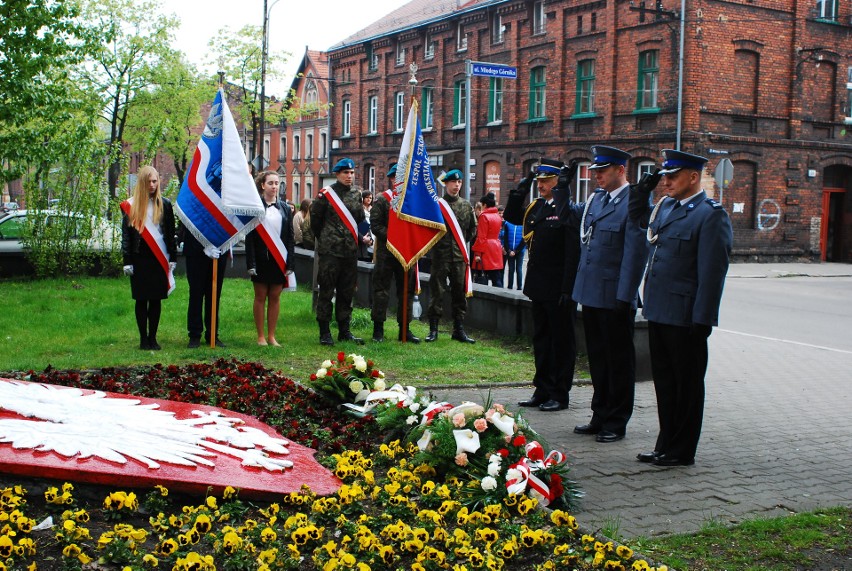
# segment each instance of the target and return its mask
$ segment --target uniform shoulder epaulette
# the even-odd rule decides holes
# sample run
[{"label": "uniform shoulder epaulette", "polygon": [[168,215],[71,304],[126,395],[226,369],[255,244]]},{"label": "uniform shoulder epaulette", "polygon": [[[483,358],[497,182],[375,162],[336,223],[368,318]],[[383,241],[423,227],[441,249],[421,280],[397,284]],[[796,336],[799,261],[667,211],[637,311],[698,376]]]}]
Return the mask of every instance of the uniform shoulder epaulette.
[{"label": "uniform shoulder epaulette", "polygon": [[709,204],[715,209],[719,209],[723,208],[723,205],[711,198],[706,198],[705,201]]}]

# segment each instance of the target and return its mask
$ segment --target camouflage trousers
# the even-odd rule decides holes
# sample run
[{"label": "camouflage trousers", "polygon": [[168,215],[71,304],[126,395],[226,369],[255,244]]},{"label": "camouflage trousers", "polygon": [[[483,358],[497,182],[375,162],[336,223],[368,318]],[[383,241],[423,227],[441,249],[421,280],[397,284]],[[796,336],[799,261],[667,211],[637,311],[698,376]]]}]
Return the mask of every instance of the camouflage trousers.
[{"label": "camouflage trousers", "polygon": [[355,256],[344,258],[327,255],[318,257],[318,266],[317,281],[319,288],[317,300],[316,316],[318,321],[332,321],[332,299],[335,298],[334,309],[337,322],[347,322],[351,319],[353,299],[356,289],[358,273],[357,268],[357,260]]},{"label": "camouflage trousers", "polygon": [[449,280],[452,312],[453,319],[463,320],[466,314],[467,300],[465,289],[466,265],[461,261],[456,263],[433,259],[431,268],[430,281],[430,297],[427,315],[429,319],[440,319],[443,313],[443,302],[444,294],[447,289],[447,280]]},{"label": "camouflage trousers", "polygon": [[[404,281],[405,272],[399,261],[390,252],[377,254],[372,277],[372,302],[371,317],[374,322],[385,322],[390,296],[391,280],[395,282],[397,298],[397,312],[396,317],[397,323],[402,323],[402,316]],[[409,270],[408,306],[407,319],[409,324],[412,319],[412,311],[415,288],[414,271]]]}]

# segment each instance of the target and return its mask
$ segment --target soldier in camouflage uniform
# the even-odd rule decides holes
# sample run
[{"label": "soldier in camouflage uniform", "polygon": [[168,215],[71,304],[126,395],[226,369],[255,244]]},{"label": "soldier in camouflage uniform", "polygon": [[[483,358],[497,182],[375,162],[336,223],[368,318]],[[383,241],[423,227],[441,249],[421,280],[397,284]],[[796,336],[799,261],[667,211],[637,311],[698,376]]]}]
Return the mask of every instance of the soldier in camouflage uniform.
[{"label": "soldier in camouflage uniform", "polygon": [[388,193],[395,197],[394,184],[396,173],[396,163],[387,172],[389,190],[376,196],[370,214],[370,226],[375,239],[375,264],[373,272],[373,298],[371,316],[373,323],[373,341],[380,342],[384,340],[384,326],[390,294],[391,278],[395,280],[397,296],[397,321],[399,325],[398,341],[405,333],[407,342],[419,343],[420,339],[413,335],[408,326],[412,318],[413,300],[415,288],[414,270],[409,271],[408,311],[406,327],[402,323],[402,310],[404,299],[404,270],[401,263],[387,248],[387,236],[389,216],[391,205],[388,198]]},{"label": "soldier in camouflage uniform", "polygon": [[[320,344],[333,346],[334,342],[330,330],[330,323],[332,315],[332,298],[336,298],[335,308],[339,341],[349,340],[363,345],[363,340],[354,336],[350,330],[352,307],[358,277],[357,266],[358,247],[357,224],[366,218],[360,192],[352,188],[355,164],[348,158],[339,161],[331,170],[337,175],[337,182],[323,189],[311,205],[310,212],[311,228],[316,239],[316,255],[318,259],[318,269],[317,280],[319,287],[316,313],[320,331]],[[338,197],[341,203],[340,207],[348,211],[354,220],[354,236],[345,220],[345,212],[338,212],[334,205],[334,194]]]},{"label": "soldier in camouflage uniform", "polygon": [[[430,331],[425,340],[430,343],[438,338],[438,323],[443,311],[443,299],[448,277],[450,285],[453,317],[453,329],[452,338],[461,342],[472,343],[476,342],[464,332],[463,323],[467,306],[465,283],[467,269],[463,254],[455,240],[450,230],[435,244],[431,251],[430,299],[428,313]],[[446,185],[446,191],[443,197],[454,213],[465,241],[472,242],[476,234],[476,217],[469,201],[459,196],[462,185],[462,173],[455,169],[447,173],[441,180]]]}]

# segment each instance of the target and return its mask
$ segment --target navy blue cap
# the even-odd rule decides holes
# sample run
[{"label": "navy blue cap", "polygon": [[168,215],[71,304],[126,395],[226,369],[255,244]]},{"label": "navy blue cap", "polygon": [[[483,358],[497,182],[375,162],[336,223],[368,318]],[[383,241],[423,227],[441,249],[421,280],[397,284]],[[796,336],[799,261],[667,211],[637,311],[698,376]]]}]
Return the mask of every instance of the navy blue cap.
[{"label": "navy blue cap", "polygon": [[335,173],[339,172],[343,170],[355,170],[355,164],[353,160],[348,158],[343,158],[335,164],[333,168],[332,167],[332,172]]},{"label": "navy blue cap", "polygon": [[693,170],[702,171],[709,159],[696,155],[671,149],[665,149],[661,151],[664,158],[662,165],[662,170],[658,171],[663,175],[672,174],[684,168]]},{"label": "navy blue cap", "polygon": [[561,161],[550,159],[542,158],[535,172],[536,176],[536,179],[553,177],[559,175],[561,169],[565,164]]},{"label": "navy blue cap", "polygon": [[391,165],[386,175],[388,177],[394,177],[396,176],[397,168],[397,164],[395,163]]},{"label": "navy blue cap", "polygon": [[619,149],[612,147],[600,145],[595,145],[591,149],[594,156],[593,160],[593,164],[589,166],[589,169],[600,169],[615,165],[626,166],[627,162],[632,156],[628,153]]},{"label": "navy blue cap", "polygon": [[444,175],[440,180],[445,183],[450,181],[459,180],[463,180],[463,175],[460,170],[456,169],[452,169]]}]

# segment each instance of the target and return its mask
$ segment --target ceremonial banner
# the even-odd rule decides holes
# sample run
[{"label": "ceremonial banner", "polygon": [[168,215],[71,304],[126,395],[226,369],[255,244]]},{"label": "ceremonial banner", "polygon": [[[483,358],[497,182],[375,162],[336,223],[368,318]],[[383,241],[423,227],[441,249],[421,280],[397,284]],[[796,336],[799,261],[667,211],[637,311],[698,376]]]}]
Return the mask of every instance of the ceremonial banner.
[{"label": "ceremonial banner", "polygon": [[241,140],[221,87],[213,102],[209,117],[176,201],[175,208],[182,222],[205,247],[212,246],[224,251],[257,226],[265,214],[265,209],[249,171]]},{"label": "ceremonial banner", "polygon": [[388,222],[388,236],[387,247],[400,262],[407,271],[446,233],[446,227],[438,204],[439,196],[431,170],[427,153],[418,118],[418,105],[416,99],[412,103],[398,160],[394,190],[398,193],[391,204],[392,212]]}]

